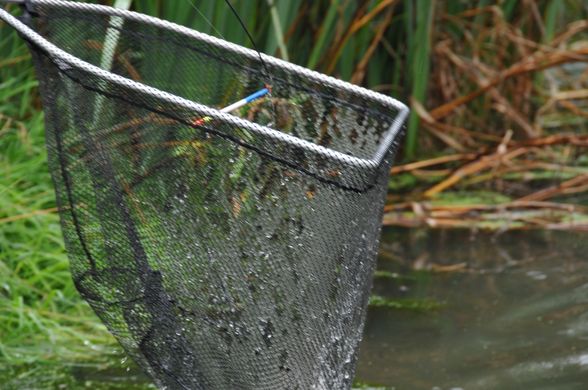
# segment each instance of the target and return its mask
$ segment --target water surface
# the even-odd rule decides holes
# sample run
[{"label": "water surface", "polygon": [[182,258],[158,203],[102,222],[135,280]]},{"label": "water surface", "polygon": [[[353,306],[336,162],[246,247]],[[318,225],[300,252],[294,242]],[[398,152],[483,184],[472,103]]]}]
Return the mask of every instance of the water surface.
[{"label": "water surface", "polygon": [[383,233],[379,268],[394,273],[386,278],[376,278],[373,293],[395,299],[412,299],[441,304],[436,310],[394,310],[372,307],[369,312],[358,365],[357,378],[364,382],[383,385],[395,389],[553,389],[588,389],[588,238],[585,234],[561,232],[509,232],[501,234],[458,231],[389,230]]}]

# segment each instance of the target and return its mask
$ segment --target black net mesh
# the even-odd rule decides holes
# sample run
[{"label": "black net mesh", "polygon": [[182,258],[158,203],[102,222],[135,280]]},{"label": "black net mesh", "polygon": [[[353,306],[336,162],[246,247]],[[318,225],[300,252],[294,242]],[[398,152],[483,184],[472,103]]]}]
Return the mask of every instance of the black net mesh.
[{"label": "black net mesh", "polygon": [[[349,87],[343,88],[278,61],[268,61],[269,80],[256,56],[216,41],[192,35],[172,25],[159,25],[140,16],[113,17],[109,9],[54,1],[32,1],[31,29],[53,44],[78,59],[106,69],[102,74],[87,64],[60,57],[25,34],[34,53],[46,113],[49,166],[54,178],[64,235],[76,287],[123,346],[160,387],[188,389],[342,389],[350,387],[370,289],[388,173],[394,151],[391,144],[377,163],[370,159],[398,124],[399,109]],[[271,82],[272,94],[230,115],[208,112],[204,106],[221,108],[261,88]],[[105,53],[114,41],[112,61],[105,61]],[[213,114],[213,119],[198,125],[194,120]]]}]

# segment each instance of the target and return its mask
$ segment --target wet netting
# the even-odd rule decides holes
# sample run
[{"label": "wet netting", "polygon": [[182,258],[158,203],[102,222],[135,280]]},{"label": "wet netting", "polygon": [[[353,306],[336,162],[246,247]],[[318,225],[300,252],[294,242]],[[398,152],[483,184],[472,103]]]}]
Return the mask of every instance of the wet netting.
[{"label": "wet netting", "polygon": [[[264,55],[262,64],[257,52],[157,19],[104,6],[62,1],[40,0],[27,2],[25,15],[18,20],[0,8],[0,18],[18,30],[33,51],[46,117],[46,140],[67,250],[76,287],[128,353],[160,387],[174,389],[348,389],[351,385],[371,285],[389,171],[407,108],[395,100]],[[218,110],[266,87],[272,91],[229,113]]]}]

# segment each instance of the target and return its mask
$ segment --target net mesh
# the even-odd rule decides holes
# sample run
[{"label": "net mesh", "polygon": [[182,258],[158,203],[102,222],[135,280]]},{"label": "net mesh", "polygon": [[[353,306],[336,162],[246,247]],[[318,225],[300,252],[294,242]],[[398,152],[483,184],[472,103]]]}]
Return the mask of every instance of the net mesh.
[{"label": "net mesh", "polygon": [[[62,59],[31,41],[46,114],[49,167],[54,179],[64,235],[76,287],[120,343],[160,387],[187,389],[339,389],[350,388],[370,290],[388,173],[394,151],[392,144],[378,165],[370,161],[397,120],[399,110],[366,95],[321,80],[284,63],[268,62],[270,81],[255,55],[218,41],[192,35],[174,25],[157,25],[141,16],[115,16],[105,7],[71,6],[59,1],[34,1],[30,27],[48,41],[85,63]],[[257,101],[230,116],[215,112],[212,120],[199,124],[194,121],[211,113],[205,107],[221,108],[263,87],[269,81],[272,87],[271,96]],[[114,35],[115,48],[112,60],[101,74],[84,62],[105,68],[105,50]]]}]

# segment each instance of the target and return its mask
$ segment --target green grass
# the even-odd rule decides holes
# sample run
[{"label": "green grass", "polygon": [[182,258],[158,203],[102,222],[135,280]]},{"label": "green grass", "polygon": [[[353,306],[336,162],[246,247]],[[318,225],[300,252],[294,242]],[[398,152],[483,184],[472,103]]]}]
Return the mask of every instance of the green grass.
[{"label": "green grass", "polygon": [[0,381],[2,389],[21,388],[50,388],[57,383],[69,383],[71,375],[67,372],[73,367],[89,365],[99,367],[121,358],[121,350],[74,288],[70,274],[55,206],[55,197],[48,168],[44,140],[43,116],[37,94],[37,83],[26,47],[18,36],[4,26],[0,26],[0,146]]},{"label": "green grass", "polygon": [[369,307],[402,310],[406,310],[422,312],[428,312],[442,308],[444,304],[435,300],[421,299],[393,299],[384,297],[377,295],[371,295],[369,302]]},{"label": "green grass", "polygon": [[[47,164],[44,142],[43,114],[37,110],[25,111],[23,118],[13,118],[3,113],[0,119],[0,173],[0,269],[0,382],[17,384],[31,374],[40,379],[33,371],[51,372],[51,375],[66,375],[58,370],[70,366],[89,365],[98,366],[109,364],[113,358],[118,358],[121,354],[112,337],[98,321],[86,303],[82,301],[75,289],[70,275],[58,219],[54,209],[55,199]],[[4,103],[0,108],[1,113],[18,111]]]}]

